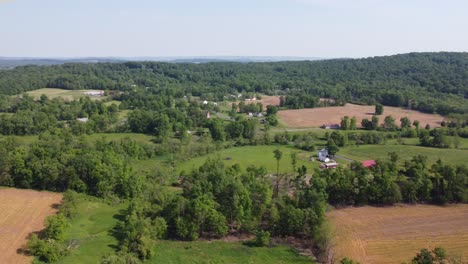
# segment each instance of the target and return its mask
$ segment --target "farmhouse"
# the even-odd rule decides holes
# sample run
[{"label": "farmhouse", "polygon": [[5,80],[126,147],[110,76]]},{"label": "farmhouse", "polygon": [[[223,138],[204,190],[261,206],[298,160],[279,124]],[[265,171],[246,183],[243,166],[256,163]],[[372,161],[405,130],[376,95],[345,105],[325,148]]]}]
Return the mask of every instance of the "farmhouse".
[{"label": "farmhouse", "polygon": [[83,93],[86,95],[93,96],[102,96],[104,95],[104,91],[87,91]]},{"label": "farmhouse", "polygon": [[329,157],[328,149],[325,148],[319,151],[318,152],[318,157],[319,161],[324,162],[328,162],[330,160]]},{"label": "farmhouse", "polygon": [[373,167],[377,165],[375,161],[376,160],[365,160],[360,163],[364,166],[364,167],[369,168]]}]

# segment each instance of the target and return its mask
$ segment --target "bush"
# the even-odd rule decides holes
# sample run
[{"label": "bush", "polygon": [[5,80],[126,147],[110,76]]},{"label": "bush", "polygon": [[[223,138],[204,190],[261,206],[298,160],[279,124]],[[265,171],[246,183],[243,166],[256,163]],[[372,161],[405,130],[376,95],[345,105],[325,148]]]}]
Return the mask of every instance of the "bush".
[{"label": "bush", "polygon": [[271,236],[270,232],[261,230],[256,232],[256,236],[255,241],[256,246],[261,247],[266,247],[270,245],[271,240]]},{"label": "bush", "polygon": [[62,255],[64,255],[65,251],[59,243],[55,240],[51,239],[43,240],[39,239],[37,235],[33,234],[27,244],[27,248],[31,254],[39,258],[39,260],[43,261],[48,263],[58,261]]},{"label": "bush", "polygon": [[57,240],[59,241],[63,239],[63,236],[64,230],[67,224],[67,220],[65,216],[63,214],[59,213],[59,214],[48,217],[46,221],[46,228],[44,231],[44,235],[46,239],[52,239]]},{"label": "bush", "polygon": [[164,218],[160,217],[156,217],[155,221],[154,219],[152,225],[151,235],[153,239],[161,239],[165,237],[166,236],[167,228],[167,224]]},{"label": "bush", "polygon": [[60,213],[61,213],[68,218],[72,218],[77,214],[76,209],[76,202],[78,194],[75,191],[71,190],[66,190],[68,191],[64,192],[62,205],[60,207]]}]

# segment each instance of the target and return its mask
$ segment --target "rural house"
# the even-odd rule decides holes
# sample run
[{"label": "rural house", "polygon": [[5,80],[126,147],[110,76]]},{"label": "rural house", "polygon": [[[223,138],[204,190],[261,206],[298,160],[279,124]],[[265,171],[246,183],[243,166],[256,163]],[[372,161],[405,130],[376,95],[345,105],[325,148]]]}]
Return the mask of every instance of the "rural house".
[{"label": "rural house", "polygon": [[330,161],[329,160],[329,154],[327,149],[325,148],[319,151],[318,152],[318,157],[319,161],[324,162]]}]

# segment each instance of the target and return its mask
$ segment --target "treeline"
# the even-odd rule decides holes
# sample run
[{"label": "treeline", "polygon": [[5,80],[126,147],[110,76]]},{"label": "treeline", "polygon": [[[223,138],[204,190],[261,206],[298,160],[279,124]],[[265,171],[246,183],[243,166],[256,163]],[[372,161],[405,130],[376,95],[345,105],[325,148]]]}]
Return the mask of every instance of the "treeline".
[{"label": "treeline", "polygon": [[229,95],[240,93],[259,93],[285,95],[295,95],[285,100],[285,105],[292,108],[313,107],[318,103],[314,98],[333,98],[337,103],[352,102],[368,104],[381,103],[385,105],[405,107],[431,113],[435,112],[445,115],[451,113],[467,113],[468,82],[466,76],[468,69],[468,53],[417,53],[361,59],[342,59],[318,61],[257,63],[244,64],[224,62],[200,64],[176,64],[157,62],[139,62],[84,64],[69,64],[49,66],[25,66],[0,72],[0,93],[11,95],[45,87],[72,89],[104,89],[126,91],[137,89],[168,89],[178,96],[200,96],[212,101],[222,101]]},{"label": "treeline", "polygon": [[[116,104],[106,106],[104,102],[98,101],[94,101],[86,97],[73,101],[65,101],[62,99],[50,99],[45,96],[41,96],[40,100],[34,100],[31,96],[24,95],[20,98],[8,99],[0,108],[0,112],[7,112],[5,113],[0,113],[0,134],[7,135],[35,135],[58,128],[69,128],[77,135],[98,132],[108,132],[116,126],[114,126],[118,119],[118,113],[119,109]],[[79,117],[85,121],[78,121]]]},{"label": "treeline", "polygon": [[285,191],[275,194],[269,177],[266,172],[265,168],[252,166],[243,171],[238,164],[227,167],[220,159],[208,159],[201,167],[181,177],[180,182],[183,192],[179,194],[162,190],[159,186],[150,184],[145,190],[141,198],[133,201],[128,207],[125,218],[119,226],[120,256],[130,254],[137,256],[141,259],[148,259],[152,254],[154,240],[163,239],[196,240],[200,238],[220,238],[229,234],[250,233],[257,233],[257,238],[253,243],[258,246],[269,245],[269,236],[294,236],[311,238],[319,232],[322,224],[325,220],[326,201],[325,184],[320,178],[313,178],[308,184],[297,182],[294,195],[290,195]]},{"label": "treeline", "polygon": [[28,146],[17,144],[13,138],[6,138],[0,146],[0,185],[13,187],[61,192],[71,190],[99,197],[132,198],[141,190],[145,177],[137,175],[132,171],[131,160],[138,159],[146,159],[154,156],[157,150],[149,145],[141,145],[130,139],[125,139],[119,142],[102,140],[94,142],[88,142],[83,139],[74,137],[68,133],[60,131],[66,133],[59,135],[42,135],[38,141]]},{"label": "treeline", "polygon": [[416,156],[405,162],[401,170],[398,165],[399,159],[397,153],[391,152],[389,161],[376,161],[377,165],[369,169],[356,162],[352,164],[350,168],[340,168],[333,170],[325,170],[319,171],[318,176],[327,183],[328,203],[335,205],[391,205],[398,202],[415,203],[432,203],[436,204],[455,203],[468,203],[468,168],[464,166],[454,166],[438,161],[434,165],[429,165],[425,156]]}]

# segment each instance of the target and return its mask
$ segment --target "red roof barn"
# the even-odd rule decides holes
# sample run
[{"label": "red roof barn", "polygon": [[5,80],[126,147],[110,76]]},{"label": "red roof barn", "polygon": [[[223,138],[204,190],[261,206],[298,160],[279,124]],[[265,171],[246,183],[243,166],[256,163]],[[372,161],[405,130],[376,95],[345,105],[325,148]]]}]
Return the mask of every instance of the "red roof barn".
[{"label": "red roof barn", "polygon": [[366,160],[361,162],[364,167],[369,168],[373,167],[377,165],[375,161],[376,160]]}]

